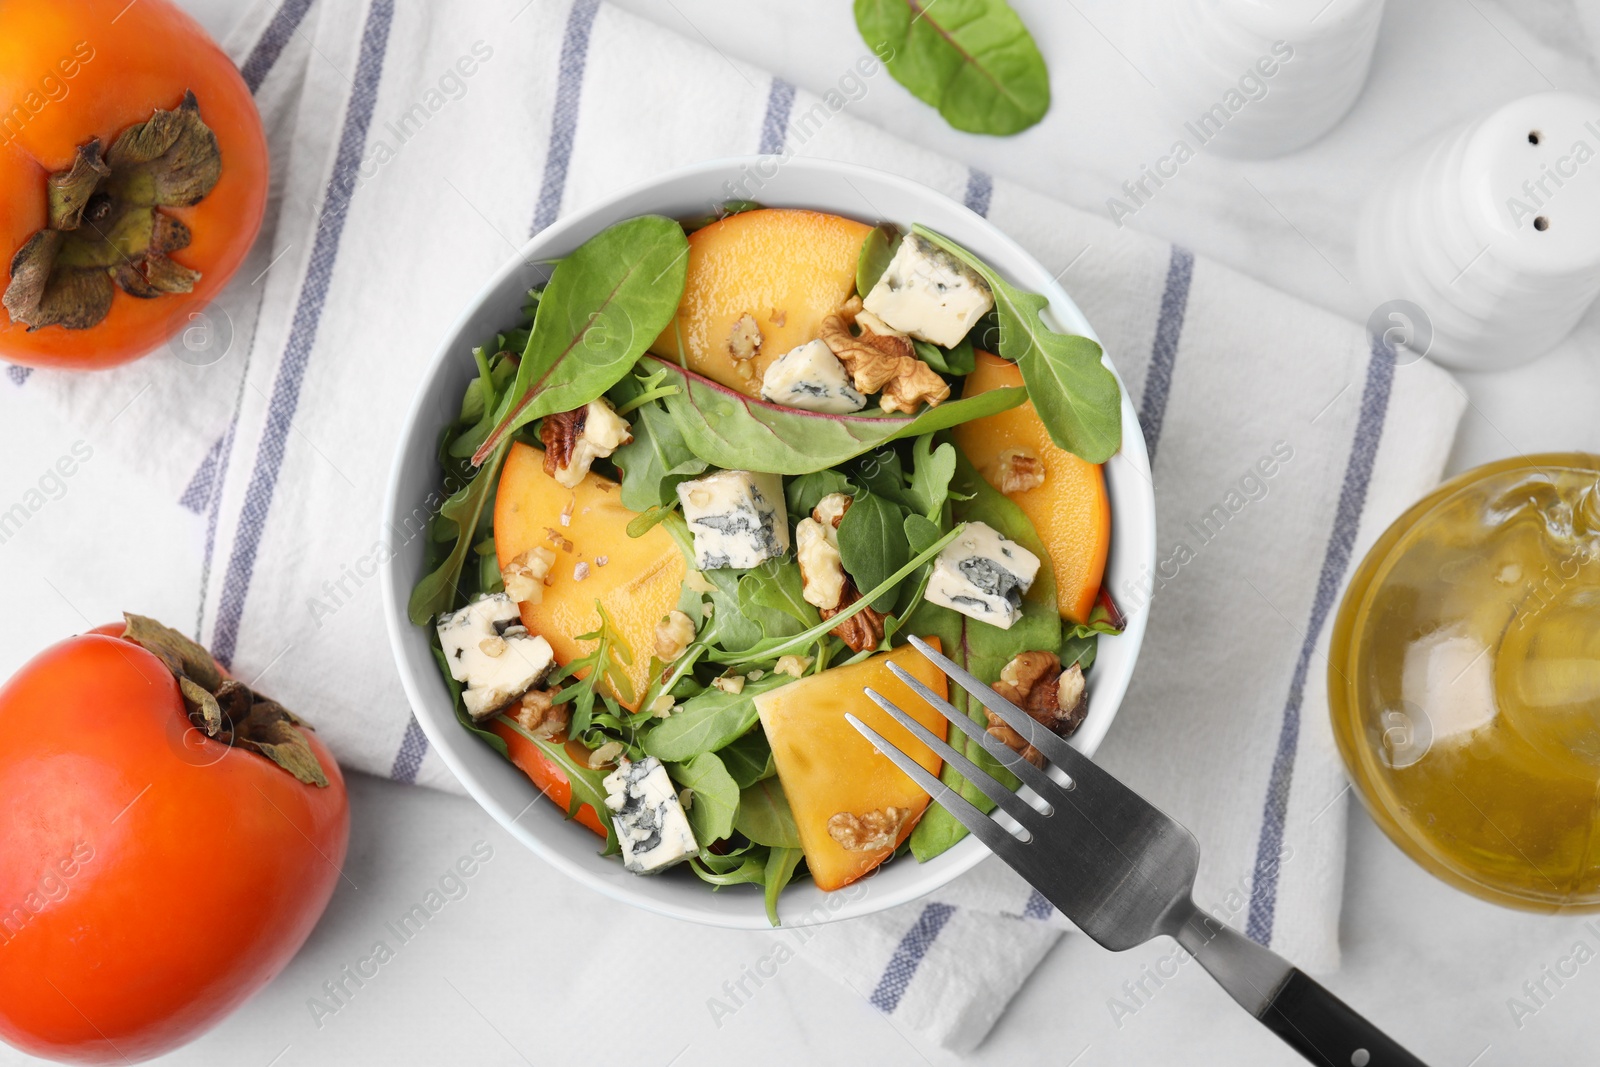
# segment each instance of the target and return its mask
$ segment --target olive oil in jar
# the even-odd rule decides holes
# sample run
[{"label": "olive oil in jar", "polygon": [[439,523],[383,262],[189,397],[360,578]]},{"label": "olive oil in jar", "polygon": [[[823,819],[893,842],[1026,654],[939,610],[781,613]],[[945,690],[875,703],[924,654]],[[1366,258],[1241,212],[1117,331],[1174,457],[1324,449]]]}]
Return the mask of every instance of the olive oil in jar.
[{"label": "olive oil in jar", "polygon": [[1435,874],[1487,900],[1542,910],[1600,908],[1600,457],[1566,453],[1505,461],[1462,474],[1413,507],[1380,538],[1352,579],[1333,632],[1329,678],[1334,731],[1347,766],[1375,819],[1406,852]]}]

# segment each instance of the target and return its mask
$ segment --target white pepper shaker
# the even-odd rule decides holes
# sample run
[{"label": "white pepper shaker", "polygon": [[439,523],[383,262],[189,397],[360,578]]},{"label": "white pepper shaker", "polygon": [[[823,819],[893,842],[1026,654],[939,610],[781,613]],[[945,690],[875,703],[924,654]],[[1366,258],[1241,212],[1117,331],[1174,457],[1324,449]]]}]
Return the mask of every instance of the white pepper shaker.
[{"label": "white pepper shaker", "polygon": [[1384,7],[1384,0],[1147,0],[1143,25],[1149,74],[1180,115],[1189,133],[1222,154],[1253,159],[1283,155],[1317,140],[1342,118],[1358,97],[1366,79]]},{"label": "white pepper shaker", "polygon": [[1359,222],[1358,255],[1363,291],[1377,305],[1409,300],[1426,316],[1417,343],[1434,360],[1459,369],[1490,370],[1515,366],[1541,355],[1566,337],[1600,292],[1600,99],[1558,90],[1530,95],[1436,136],[1409,153],[1367,199]]}]

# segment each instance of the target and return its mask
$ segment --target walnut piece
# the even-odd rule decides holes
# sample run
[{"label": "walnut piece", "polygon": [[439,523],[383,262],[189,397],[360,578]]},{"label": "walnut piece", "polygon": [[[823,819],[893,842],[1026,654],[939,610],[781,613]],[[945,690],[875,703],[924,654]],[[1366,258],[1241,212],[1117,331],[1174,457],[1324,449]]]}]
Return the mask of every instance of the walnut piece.
[{"label": "walnut piece", "polygon": [[587,760],[588,768],[597,770],[615,763],[625,753],[626,747],[621,741],[608,741],[590,753]]},{"label": "walnut piece", "polygon": [[[991,687],[998,693],[1027,712],[1033,719],[1063,738],[1071,736],[1081,724],[1087,712],[1087,692],[1081,669],[1076,663],[1063,672],[1056,654],[1045,651],[1027,651],[1017,655],[1002,669],[1000,679]],[[1024,737],[991,711],[986,711],[990,733],[1036,766],[1043,767],[1045,759]]]},{"label": "walnut piece", "polygon": [[541,740],[552,740],[563,734],[569,723],[569,710],[567,705],[554,703],[554,690],[529,690],[522,696],[519,703],[509,714],[519,727]]},{"label": "walnut piece", "polygon": [[696,634],[695,621],[682,611],[673,608],[655,627],[656,655],[664,663],[671,663],[677,660],[693,641]]},{"label": "walnut piece", "polygon": [[595,460],[608,457],[619,447],[633,440],[627,420],[618,415],[608,400],[599,398],[579,408],[546,416],[541,424],[540,438],[545,447],[544,470],[565,488],[575,488],[588,473]]},{"label": "walnut piece", "polygon": [[743,675],[728,675],[712,679],[712,686],[724,692],[735,695],[742,693],[746,680]]},{"label": "walnut piece", "polygon": [[[871,327],[875,323],[881,327],[882,322],[869,314],[863,323],[858,298],[853,298],[838,311],[825,317],[819,329],[820,337],[851,374],[854,387],[863,394],[881,393],[879,400],[880,408],[887,412],[915,413],[923,403],[934,407],[949,397],[949,386],[932,368],[916,357],[914,347],[909,337],[896,331],[878,333]],[[859,335],[852,332],[852,322],[862,329]]]},{"label": "walnut piece", "polygon": [[827,826],[830,837],[847,851],[880,851],[893,848],[911,809],[891,806],[859,814],[840,811],[829,818]]},{"label": "walnut piece", "polygon": [[730,357],[736,361],[746,361],[752,359],[758,352],[763,342],[763,338],[755,318],[748,312],[735,321],[731,329],[727,347]]},{"label": "walnut piece", "polygon": [[785,674],[795,678],[802,677],[813,661],[811,657],[790,654],[782,656],[777,660],[774,669],[774,674]]},{"label": "walnut piece", "polygon": [[[883,640],[885,615],[868,606],[833,628],[831,632],[842,639],[852,651],[859,652],[874,648]],[[825,621],[853,606],[861,597],[853,581],[847,578],[844,584],[840,600],[836,607],[819,609],[820,614]]]},{"label": "walnut piece", "polygon": [[1041,459],[1031,451],[1020,448],[1008,448],[1001,452],[994,463],[985,472],[990,482],[1004,494],[1028,491],[1043,485],[1046,479],[1045,467]]}]

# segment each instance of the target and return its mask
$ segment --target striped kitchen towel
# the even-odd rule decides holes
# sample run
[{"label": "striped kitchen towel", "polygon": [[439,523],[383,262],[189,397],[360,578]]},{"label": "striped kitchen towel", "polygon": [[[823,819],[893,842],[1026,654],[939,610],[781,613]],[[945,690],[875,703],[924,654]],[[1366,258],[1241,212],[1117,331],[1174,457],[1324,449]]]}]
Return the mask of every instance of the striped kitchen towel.
[{"label": "striped kitchen towel", "polygon": [[[199,636],[247,678],[289,656],[296,668],[273,673],[273,695],[311,715],[347,767],[442,788],[456,787],[409,713],[392,665],[373,576],[381,553],[380,502],[401,418],[437,340],[493,271],[544,225],[625,185],[704,158],[763,152],[751,179],[795,153],[849,160],[910,176],[985,214],[1057,274],[1096,327],[1136,398],[1152,460],[1160,521],[1157,568],[1115,593],[1127,611],[1152,611],[1141,667],[1099,758],[1205,842],[1197,900],[1314,972],[1336,967],[1347,794],[1328,728],[1323,679],[1330,615],[1354,558],[1441,472],[1464,401],[1449,376],[1424,362],[1400,366],[1359,327],[1178,249],[900,141],[848,114],[866,91],[902,92],[857,40],[840,41],[839,76],[809,92],[594,0],[497,0],[420,4],[267,0],[253,8],[231,45],[268,123],[276,168],[268,230],[195,348],[91,377],[9,369],[0,401],[54,404],[85,422],[124,412],[100,435],[206,526]],[[817,932],[805,954],[900,1022],[953,1049],[975,1046],[1067,924],[1013,874],[991,861],[926,901]]]}]

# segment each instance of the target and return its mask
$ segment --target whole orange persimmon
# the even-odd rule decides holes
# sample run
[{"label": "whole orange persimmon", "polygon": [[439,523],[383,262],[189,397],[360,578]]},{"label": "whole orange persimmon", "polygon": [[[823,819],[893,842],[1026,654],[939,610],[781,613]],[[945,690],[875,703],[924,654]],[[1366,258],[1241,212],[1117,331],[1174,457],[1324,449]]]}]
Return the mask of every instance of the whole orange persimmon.
[{"label": "whole orange persimmon", "polygon": [[236,67],[197,23],[168,0],[3,0],[0,8],[0,359],[24,365],[95,369],[120,365],[150,352],[183,328],[214,298],[244,260],[260,228],[268,187],[268,149],[252,96]]},{"label": "whole orange persimmon", "polygon": [[0,691],[0,995],[0,1038],[34,1055],[81,1063],[123,1063],[160,1055],[198,1036],[268,983],[301,946],[322,913],[340,877],[348,839],[348,803],[339,767],[315,733],[287,710],[226,675],[199,645],[149,619],[128,615],[127,621],[59,642],[26,664]]}]

